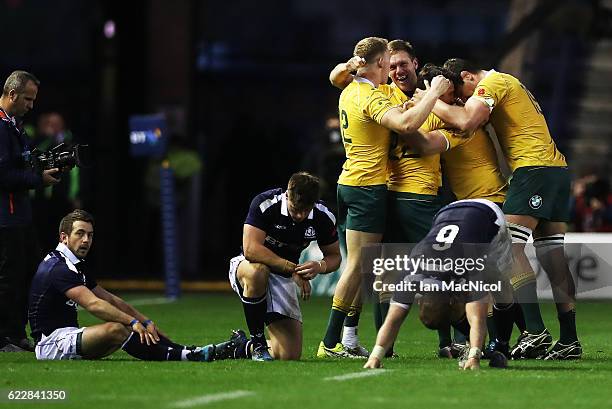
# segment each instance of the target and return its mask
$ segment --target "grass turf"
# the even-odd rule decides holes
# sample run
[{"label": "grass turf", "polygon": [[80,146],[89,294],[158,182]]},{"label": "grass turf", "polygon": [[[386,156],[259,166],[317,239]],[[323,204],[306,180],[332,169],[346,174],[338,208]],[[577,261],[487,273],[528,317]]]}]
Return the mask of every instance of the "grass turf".
[{"label": "grass turf", "polygon": [[[325,378],[362,371],[363,362],[340,360],[316,360],[314,356],[327,322],[330,299],[320,298],[303,303],[304,327],[303,361],[259,363],[248,361],[222,361],[211,363],[173,362],[140,362],[121,351],[102,361],[37,362],[31,353],[0,353],[0,407],[104,408],[241,407],[258,408],[315,407],[319,409],[372,407],[377,405],[427,407],[439,407],[446,404],[498,408],[607,408],[612,400],[612,366],[609,336],[612,332],[612,303],[587,303],[579,305],[577,319],[584,352],[583,360],[575,362],[510,361],[510,369],[502,370],[485,367],[479,373],[466,373],[459,371],[455,360],[442,360],[436,357],[437,335],[420,324],[415,314],[409,316],[395,347],[401,358],[384,362],[387,371],[374,376],[342,381]],[[226,339],[231,328],[244,327],[242,309],[236,297],[228,294],[185,295],[176,303],[138,306],[143,312],[152,317],[173,340],[188,344],[204,344]],[[6,402],[7,390],[66,390],[69,398],[62,402]],[[252,396],[182,407],[179,402],[204,395],[237,391],[252,391]],[[361,339],[364,346],[371,347],[375,337],[370,307],[366,307],[361,319]],[[544,316],[554,336],[559,334],[553,305],[549,304],[542,307]],[[90,325],[99,321],[80,311],[81,325]],[[152,295],[123,294],[128,301]]]}]

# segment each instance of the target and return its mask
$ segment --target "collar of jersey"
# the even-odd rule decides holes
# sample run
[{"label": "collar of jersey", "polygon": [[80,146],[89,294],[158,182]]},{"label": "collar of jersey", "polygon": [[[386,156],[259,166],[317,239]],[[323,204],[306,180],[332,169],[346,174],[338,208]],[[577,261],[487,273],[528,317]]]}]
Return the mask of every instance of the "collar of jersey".
[{"label": "collar of jersey", "polygon": [[374,89],[374,83],[373,83],[369,80],[367,78],[355,76],[354,79],[356,81],[360,83],[366,83],[370,84]]},{"label": "collar of jersey", "polygon": [[63,243],[59,243],[57,247],[56,246],[56,250],[60,252],[73,266],[82,261],[82,260],[75,256],[71,250]]},{"label": "collar of jersey", "polygon": [[494,73],[496,73],[496,70],[494,69],[490,69],[485,76],[485,78]]},{"label": "collar of jersey", "polygon": [[[289,217],[287,201],[286,192],[282,194],[281,199],[281,215]],[[309,219],[313,219],[313,217],[314,209],[312,209],[307,218]]]}]

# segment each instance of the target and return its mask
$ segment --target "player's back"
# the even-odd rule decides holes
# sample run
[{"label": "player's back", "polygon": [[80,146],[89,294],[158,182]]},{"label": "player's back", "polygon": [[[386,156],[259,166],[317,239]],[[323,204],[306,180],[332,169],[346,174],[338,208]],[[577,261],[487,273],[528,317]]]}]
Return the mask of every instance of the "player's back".
[{"label": "player's back", "polygon": [[529,90],[516,78],[512,75],[491,70],[479,83],[474,92],[473,97],[479,99],[488,105],[491,110],[490,121],[495,130],[512,170],[526,166],[566,166],[565,157],[558,150],[551,136],[540,106]]},{"label": "player's back", "polygon": [[489,200],[496,203],[503,203],[507,187],[507,183],[499,168],[494,146],[486,132],[483,128],[479,128],[468,138],[453,135],[447,136],[452,148],[442,154],[446,174],[452,191],[459,200],[480,198]]},{"label": "player's back", "polygon": [[380,124],[383,116],[393,105],[386,94],[375,88],[371,82],[363,78],[356,77],[354,81],[345,88],[341,94],[339,101],[339,110],[341,131],[346,155],[346,159],[338,183],[350,186],[358,186],[381,185],[386,183],[388,155],[390,140],[390,131]]}]

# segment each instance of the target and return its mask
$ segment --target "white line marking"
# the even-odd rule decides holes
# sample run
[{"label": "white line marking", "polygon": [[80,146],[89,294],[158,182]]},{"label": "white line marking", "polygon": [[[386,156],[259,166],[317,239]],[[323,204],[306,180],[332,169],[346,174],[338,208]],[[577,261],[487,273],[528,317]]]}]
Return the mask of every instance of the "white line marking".
[{"label": "white line marking", "polygon": [[324,378],[324,380],[329,381],[331,380],[336,381],[342,381],[354,379],[359,378],[375,376],[385,373],[390,371],[386,369],[375,369],[373,370],[366,370],[358,372],[349,373],[342,375],[335,376],[329,377]]},{"label": "white line marking", "polygon": [[189,408],[195,406],[204,405],[225,400],[235,399],[253,395],[256,394],[252,391],[240,390],[235,391],[204,395],[190,399],[174,402],[176,403],[171,404],[171,407],[178,408]]}]

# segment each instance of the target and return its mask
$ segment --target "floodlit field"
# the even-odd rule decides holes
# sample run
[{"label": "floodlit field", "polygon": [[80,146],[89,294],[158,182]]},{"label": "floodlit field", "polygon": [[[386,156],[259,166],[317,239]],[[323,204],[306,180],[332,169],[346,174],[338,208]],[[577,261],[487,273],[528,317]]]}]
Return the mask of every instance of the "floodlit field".
[{"label": "floodlit field", "polygon": [[[338,409],[383,407],[396,408],[472,407],[485,408],[606,408],[612,403],[612,349],[610,339],[612,332],[612,303],[579,304],[577,319],[579,332],[585,353],[582,361],[572,362],[511,361],[507,371],[485,367],[478,373],[464,373],[459,371],[455,360],[442,360],[436,357],[437,335],[420,324],[415,313],[409,318],[395,347],[401,358],[385,361],[385,370],[367,371],[361,369],[363,361],[317,360],[314,356],[327,322],[330,300],[318,297],[303,304],[304,320],[304,348],[302,361],[260,363],[248,361],[222,361],[211,363],[173,362],[140,362],[121,352],[101,361],[37,362],[31,353],[0,353],[0,408],[163,408],[217,407],[222,408],[297,408]],[[231,328],[245,327],[241,306],[237,298],[229,294],[185,295],[176,303],[158,303],[157,294],[123,294],[127,301],[133,301],[173,339],[186,344],[204,344],[228,338]],[[65,390],[67,399],[61,402],[9,402],[5,396],[9,390]],[[361,336],[364,346],[371,348],[375,337],[370,306],[365,306],[361,321]],[[554,305],[543,305],[545,320],[554,336],[558,335]],[[81,311],[81,325],[94,324],[97,320]]]}]

